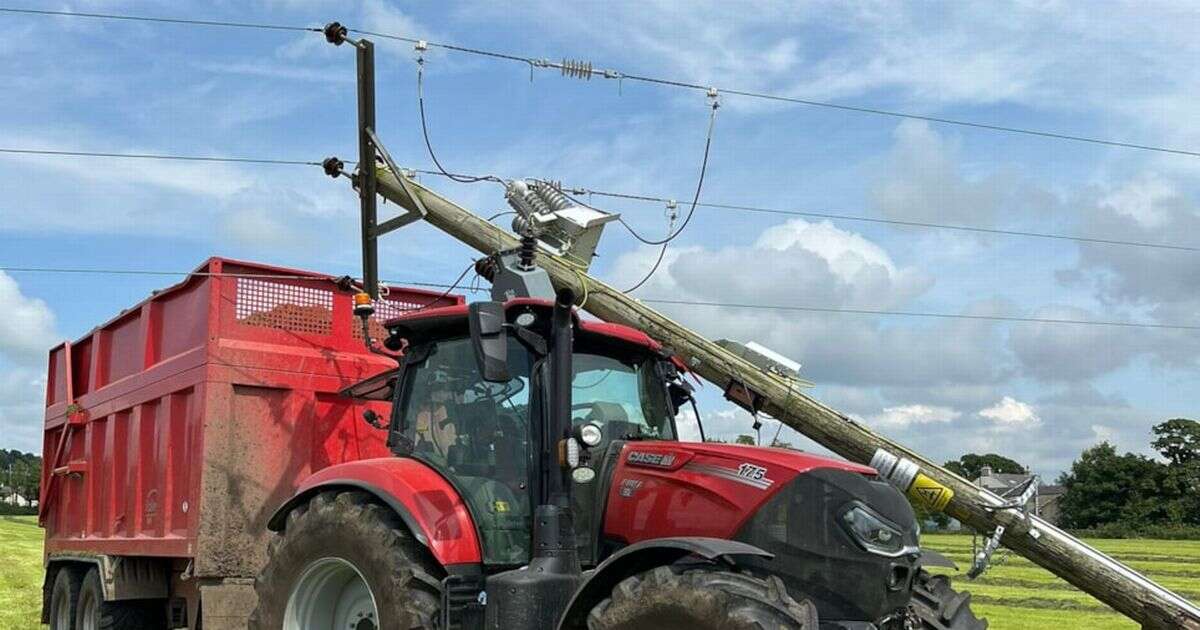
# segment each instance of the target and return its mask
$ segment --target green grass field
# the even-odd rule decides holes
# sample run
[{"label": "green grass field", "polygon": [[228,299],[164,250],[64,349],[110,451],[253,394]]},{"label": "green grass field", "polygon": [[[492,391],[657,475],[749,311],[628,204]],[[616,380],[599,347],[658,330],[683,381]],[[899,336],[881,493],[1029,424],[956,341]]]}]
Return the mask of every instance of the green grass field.
[{"label": "green grass field", "polygon": [[43,533],[36,523],[36,516],[1,516],[0,521],[0,563],[0,630],[31,630],[40,628],[39,622],[43,570],[42,565],[42,543]]},{"label": "green grass field", "polygon": [[[1023,558],[1008,554],[1004,560],[975,581],[959,578],[953,580],[957,589],[971,591],[974,610],[990,620],[990,627],[1002,630],[1015,630],[1052,628],[1125,629],[1137,630],[1138,625],[1114,612],[1098,601]],[[1200,601],[1200,541],[1126,540],[1088,540],[1090,544],[1146,574],[1160,584],[1194,601]],[[951,535],[924,535],[921,544],[951,556],[964,573],[971,563],[971,537]],[[953,570],[938,568],[934,571],[956,576]]]},{"label": "green grass field", "polygon": [[[1047,628],[1136,629],[1137,625],[1106,608],[1103,604],[1020,557],[1010,556],[974,582],[957,578],[956,587],[972,592],[975,611],[989,619],[991,627],[1001,630],[1041,630]],[[37,630],[42,578],[42,533],[33,517],[7,517],[0,517],[0,547],[4,552],[0,559],[0,630]],[[1092,544],[1143,571],[1163,585],[1195,601],[1200,601],[1200,541],[1092,540]],[[970,564],[971,539],[967,536],[925,535],[923,543],[950,556],[964,569]]]}]

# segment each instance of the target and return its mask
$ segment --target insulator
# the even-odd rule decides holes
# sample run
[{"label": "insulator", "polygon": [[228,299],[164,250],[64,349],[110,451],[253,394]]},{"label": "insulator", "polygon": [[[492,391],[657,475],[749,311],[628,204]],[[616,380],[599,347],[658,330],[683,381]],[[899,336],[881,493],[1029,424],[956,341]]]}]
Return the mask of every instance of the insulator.
[{"label": "insulator", "polygon": [[489,256],[477,260],[475,264],[475,270],[477,274],[490,282],[495,276],[498,266],[497,260],[493,256]]},{"label": "insulator", "polygon": [[521,237],[520,241],[519,264],[522,269],[528,270],[534,268],[534,262],[537,246],[537,239],[531,234],[527,233]]},{"label": "insulator", "polygon": [[531,222],[525,215],[518,214],[513,218],[511,226],[514,234],[524,235],[535,231]]},{"label": "insulator", "polygon": [[593,67],[591,61],[578,60],[574,60],[563,58],[561,65],[561,71],[563,76],[590,80]]},{"label": "insulator", "polygon": [[[534,189],[529,189],[525,196],[525,200],[535,214],[544,215],[552,213],[553,209],[547,202],[544,197],[537,193]],[[542,185],[537,188],[544,188]]]},{"label": "insulator", "polygon": [[547,204],[551,211],[557,212],[575,205],[572,201],[557,188],[547,183],[542,183],[537,186],[536,191],[538,195]]}]

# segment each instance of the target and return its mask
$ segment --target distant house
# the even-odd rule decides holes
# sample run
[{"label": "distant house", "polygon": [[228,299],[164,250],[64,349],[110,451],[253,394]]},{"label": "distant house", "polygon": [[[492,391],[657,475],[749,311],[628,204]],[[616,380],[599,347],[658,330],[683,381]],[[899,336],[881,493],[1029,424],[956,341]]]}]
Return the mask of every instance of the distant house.
[{"label": "distant house", "polygon": [[[1039,484],[1030,507],[1032,512],[1053,524],[1057,524],[1060,515],[1059,502],[1066,489],[1059,485],[1045,485]],[[996,473],[988,466],[983,466],[979,478],[972,481],[975,485],[1001,495],[1009,494],[1011,491],[1027,481],[1033,475],[1027,474]]]},{"label": "distant house", "polygon": [[35,507],[36,501],[27,498],[21,494],[6,486],[0,486],[0,503],[18,507]]}]

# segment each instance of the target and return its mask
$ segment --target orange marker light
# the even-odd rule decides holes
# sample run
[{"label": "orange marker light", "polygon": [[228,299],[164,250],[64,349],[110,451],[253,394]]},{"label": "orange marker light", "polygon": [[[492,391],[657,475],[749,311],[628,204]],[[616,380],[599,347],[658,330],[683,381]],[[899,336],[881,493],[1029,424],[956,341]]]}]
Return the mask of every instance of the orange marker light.
[{"label": "orange marker light", "polygon": [[354,313],[360,317],[368,317],[374,313],[374,309],[371,297],[367,292],[358,292],[353,296],[354,308]]}]

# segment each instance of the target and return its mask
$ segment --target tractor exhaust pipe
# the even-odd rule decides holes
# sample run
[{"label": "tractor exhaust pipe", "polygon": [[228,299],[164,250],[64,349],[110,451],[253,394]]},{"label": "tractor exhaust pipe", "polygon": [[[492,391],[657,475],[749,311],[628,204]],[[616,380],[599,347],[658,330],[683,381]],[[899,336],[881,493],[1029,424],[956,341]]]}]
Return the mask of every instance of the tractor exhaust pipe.
[{"label": "tractor exhaust pipe", "polygon": [[573,345],[572,311],[574,303],[574,292],[568,288],[557,290],[552,317],[552,343],[551,358],[552,372],[550,382],[550,412],[549,443],[554,446],[549,462],[558,464],[557,470],[551,472],[548,487],[550,503],[562,507],[569,507],[570,481],[570,471],[565,460],[566,441],[570,436],[572,411]]}]

